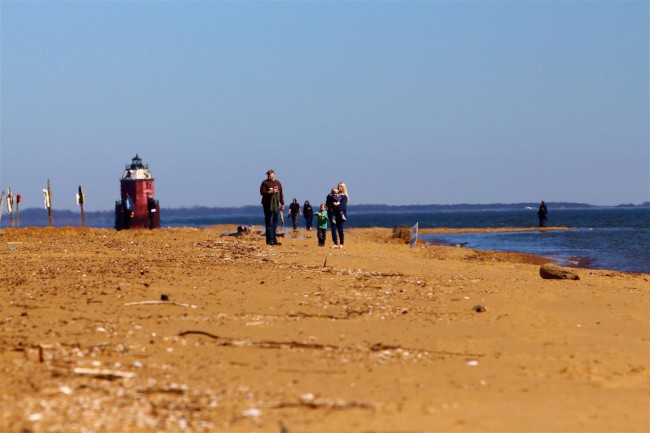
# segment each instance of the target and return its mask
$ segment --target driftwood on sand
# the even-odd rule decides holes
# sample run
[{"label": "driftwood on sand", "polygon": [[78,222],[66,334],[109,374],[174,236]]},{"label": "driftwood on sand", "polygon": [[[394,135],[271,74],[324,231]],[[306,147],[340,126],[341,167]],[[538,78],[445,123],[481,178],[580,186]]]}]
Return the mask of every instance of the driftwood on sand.
[{"label": "driftwood on sand", "polygon": [[578,275],[570,269],[551,263],[548,263],[541,266],[539,271],[542,278],[547,279],[563,279],[578,280],[580,279]]}]

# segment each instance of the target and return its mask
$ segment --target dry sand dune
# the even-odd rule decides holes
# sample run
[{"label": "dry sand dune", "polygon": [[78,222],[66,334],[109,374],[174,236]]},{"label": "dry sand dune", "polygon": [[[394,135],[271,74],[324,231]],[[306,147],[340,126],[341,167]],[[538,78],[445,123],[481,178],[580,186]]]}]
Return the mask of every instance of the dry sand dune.
[{"label": "dry sand dune", "polygon": [[650,319],[650,275],[579,269],[580,281],[542,280],[538,273],[541,258],[449,247],[418,245],[412,249],[386,229],[348,229],[345,250],[317,248],[315,234],[285,238],[281,247],[266,247],[260,235],[222,236],[223,228],[118,231],[97,229],[0,229],[0,308],[1,428],[7,432],[181,432],[650,432]]}]

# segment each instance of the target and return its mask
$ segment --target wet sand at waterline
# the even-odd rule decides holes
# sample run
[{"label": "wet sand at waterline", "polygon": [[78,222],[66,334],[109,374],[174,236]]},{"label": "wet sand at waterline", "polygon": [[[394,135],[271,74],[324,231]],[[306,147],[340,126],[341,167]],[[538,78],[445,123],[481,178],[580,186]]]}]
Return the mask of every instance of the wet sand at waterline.
[{"label": "wet sand at waterline", "polygon": [[540,279],[538,266],[546,260],[532,256],[417,244],[412,250],[389,229],[348,229],[345,249],[318,248],[315,231],[283,239],[280,247],[268,247],[260,235],[224,236],[221,232],[234,227],[124,231],[73,228],[0,230],[0,306],[1,430],[8,432],[291,432],[646,432],[650,430],[650,275],[578,269],[579,281]]}]

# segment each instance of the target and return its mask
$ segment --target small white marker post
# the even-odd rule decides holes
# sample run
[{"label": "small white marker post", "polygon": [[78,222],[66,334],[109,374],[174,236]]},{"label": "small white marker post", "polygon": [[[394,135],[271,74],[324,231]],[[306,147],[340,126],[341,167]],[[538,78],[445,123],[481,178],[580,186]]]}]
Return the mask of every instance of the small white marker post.
[{"label": "small white marker post", "polygon": [[13,203],[14,199],[10,187],[8,187],[7,190],[7,195],[6,199],[7,203],[7,208],[10,215],[10,226],[12,229],[15,225],[13,209]]},{"label": "small white marker post", "polygon": [[420,222],[416,222],[411,231],[411,235],[409,248],[413,248],[415,245],[417,241],[418,229],[418,223]]},{"label": "small white marker post", "polygon": [[45,207],[48,211],[49,225],[51,227],[53,226],[53,222],[51,208],[51,198],[50,181],[48,178],[47,183],[47,189],[43,189]]},{"label": "small white marker post", "polygon": [[6,194],[3,190],[0,195],[0,224],[2,219],[3,210],[5,199]]},{"label": "small white marker post", "polygon": [[20,201],[21,203],[21,195],[19,194],[17,195],[16,196],[16,227],[20,227],[19,206]]},{"label": "small white marker post", "polygon": [[83,193],[81,185],[80,184],[78,188],[77,199],[77,203],[80,207],[81,217],[81,221],[82,227],[85,227],[85,221],[84,210],[83,206],[85,201],[84,193]]}]

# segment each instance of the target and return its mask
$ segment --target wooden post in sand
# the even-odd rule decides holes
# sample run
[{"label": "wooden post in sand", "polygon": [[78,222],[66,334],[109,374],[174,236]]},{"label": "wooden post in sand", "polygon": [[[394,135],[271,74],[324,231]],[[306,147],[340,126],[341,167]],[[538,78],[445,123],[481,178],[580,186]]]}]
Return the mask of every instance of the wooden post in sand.
[{"label": "wooden post in sand", "polygon": [[19,204],[21,201],[21,195],[19,194],[17,195],[16,196],[16,227],[20,227],[19,208]]},{"label": "wooden post in sand", "polygon": [[47,189],[43,189],[44,197],[45,207],[48,211],[49,225],[51,228],[53,225],[53,223],[51,207],[51,196],[50,181],[48,178],[47,183]]},{"label": "wooden post in sand", "polygon": [[0,195],[0,223],[1,223],[3,211],[3,209],[5,198],[5,193],[3,190]]},{"label": "wooden post in sand", "polygon": [[6,196],[7,204],[7,208],[10,215],[10,226],[12,229],[15,225],[13,209],[13,204],[14,198],[12,194],[11,189],[9,186],[7,189],[7,198]]},{"label": "wooden post in sand", "polygon": [[84,204],[84,200],[85,200],[81,185],[80,184],[78,188],[77,199],[77,203],[78,203],[80,207],[81,217],[81,221],[82,227],[85,227],[85,223],[84,210],[83,206]]}]

